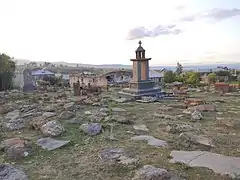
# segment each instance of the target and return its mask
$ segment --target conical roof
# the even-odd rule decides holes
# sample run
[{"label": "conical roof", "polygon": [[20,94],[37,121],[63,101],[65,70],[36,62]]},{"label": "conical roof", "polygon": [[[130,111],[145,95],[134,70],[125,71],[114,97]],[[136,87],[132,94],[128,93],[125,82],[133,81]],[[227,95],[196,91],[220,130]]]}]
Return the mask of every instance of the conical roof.
[{"label": "conical roof", "polygon": [[145,52],[145,50],[141,45],[142,43],[143,42],[139,41],[139,46],[136,50],[136,52]]}]

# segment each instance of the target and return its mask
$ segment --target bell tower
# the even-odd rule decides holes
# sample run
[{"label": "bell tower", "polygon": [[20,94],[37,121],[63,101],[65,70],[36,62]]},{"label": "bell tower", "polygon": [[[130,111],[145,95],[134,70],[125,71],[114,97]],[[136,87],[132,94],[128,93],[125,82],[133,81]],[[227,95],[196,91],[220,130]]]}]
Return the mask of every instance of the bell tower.
[{"label": "bell tower", "polygon": [[129,59],[133,62],[132,69],[133,73],[133,77],[129,85],[129,88],[123,89],[121,93],[120,91],[120,94],[132,96],[138,98],[142,96],[154,96],[161,93],[161,92],[160,88],[156,87],[154,87],[154,82],[149,79],[149,60],[151,60],[151,58],[146,58],[146,55],[145,50],[142,46],[142,42],[140,41],[139,40],[139,45],[135,52],[135,56],[137,56],[133,59]]}]

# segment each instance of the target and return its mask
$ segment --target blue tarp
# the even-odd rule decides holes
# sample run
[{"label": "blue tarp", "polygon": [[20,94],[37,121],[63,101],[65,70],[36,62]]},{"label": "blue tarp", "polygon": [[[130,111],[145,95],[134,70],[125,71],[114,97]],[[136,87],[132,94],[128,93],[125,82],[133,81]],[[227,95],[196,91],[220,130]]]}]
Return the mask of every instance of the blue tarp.
[{"label": "blue tarp", "polygon": [[54,73],[50,71],[46,70],[37,70],[32,72],[32,76],[36,76],[47,75],[54,75]]}]

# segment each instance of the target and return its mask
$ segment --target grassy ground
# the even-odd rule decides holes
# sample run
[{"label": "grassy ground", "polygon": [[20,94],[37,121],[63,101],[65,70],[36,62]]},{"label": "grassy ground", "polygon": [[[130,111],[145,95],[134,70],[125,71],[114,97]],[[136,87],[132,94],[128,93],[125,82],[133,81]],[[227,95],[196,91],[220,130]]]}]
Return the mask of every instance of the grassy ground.
[{"label": "grassy ground", "polygon": [[[167,169],[189,180],[229,180],[230,178],[221,176],[206,168],[191,168],[181,164],[169,164],[171,150],[181,149],[182,150],[206,150],[201,147],[189,145],[188,147],[182,145],[178,140],[179,134],[171,134],[165,131],[167,124],[189,124],[196,125],[196,122],[190,122],[188,117],[184,116],[177,120],[167,120],[162,118],[154,117],[154,113],[162,113],[174,116],[182,114],[183,109],[175,107],[181,102],[165,101],[159,103],[140,104],[135,102],[122,104],[113,103],[109,103],[109,107],[122,107],[128,111],[124,114],[136,124],[146,124],[150,130],[149,134],[155,137],[169,142],[169,148],[155,148],[144,142],[138,141],[131,141],[132,134],[125,132],[133,130],[132,125],[125,125],[114,123],[113,135],[118,141],[110,141],[106,138],[109,134],[108,128],[100,135],[92,137],[87,136],[79,130],[79,125],[75,125],[62,122],[67,130],[59,139],[71,140],[70,144],[54,151],[49,151],[43,150],[36,146],[34,147],[35,151],[34,155],[18,162],[10,162],[5,158],[3,152],[0,156],[0,163],[4,162],[17,164],[22,167],[32,180],[38,180],[129,180],[133,177],[136,170],[143,165],[148,164]],[[215,147],[207,150],[213,152],[240,157],[240,123],[231,127],[227,122],[236,123],[235,121],[239,118],[240,112],[240,101],[235,97],[219,97],[219,95],[195,93],[193,95],[210,101],[215,102],[217,106],[218,112],[204,113],[204,119],[199,123],[199,127],[204,134],[212,138],[215,143]],[[101,150],[108,147],[123,147],[132,151],[139,160],[136,167],[122,166],[109,166],[102,163],[98,155]],[[2,129],[0,136],[0,140],[10,137],[27,137],[35,141],[41,137],[41,133],[26,129],[20,132],[6,132]],[[174,107],[172,111],[166,111],[162,112],[161,108],[163,104]],[[78,112],[79,115],[84,114],[84,111],[90,111],[94,108],[90,106]],[[225,103],[216,103],[220,99],[225,101]],[[80,118],[84,121],[88,121],[84,116]]]}]

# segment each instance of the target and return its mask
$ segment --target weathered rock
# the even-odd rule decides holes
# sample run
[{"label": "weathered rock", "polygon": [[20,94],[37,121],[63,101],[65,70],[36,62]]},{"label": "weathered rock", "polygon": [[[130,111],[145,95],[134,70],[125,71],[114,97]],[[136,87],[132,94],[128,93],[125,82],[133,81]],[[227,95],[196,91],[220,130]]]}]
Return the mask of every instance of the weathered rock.
[{"label": "weathered rock", "polygon": [[203,145],[209,147],[214,147],[214,145],[211,139],[209,139],[209,138],[202,135],[195,135],[191,133],[181,133],[179,137],[182,140],[184,140],[188,142],[192,142],[191,143]]},{"label": "weathered rock", "polygon": [[203,105],[199,105],[195,107],[195,109],[201,112],[208,111],[208,112],[212,112],[216,111],[216,106],[212,104],[201,104]]},{"label": "weathered rock", "polygon": [[187,125],[182,125],[174,124],[176,125],[169,126],[169,124],[166,128],[166,131],[174,134],[177,133],[187,132],[192,131],[197,129],[190,125],[185,124]]},{"label": "weathered rock", "polygon": [[137,171],[133,179],[131,180],[171,180],[171,175],[167,170],[159,168],[153,167],[155,166],[148,165],[144,165],[142,168]]},{"label": "weathered rock", "polygon": [[45,118],[47,117],[41,116],[37,117],[36,117],[32,119],[33,120],[29,122],[29,127],[35,129],[35,130],[39,130],[44,124],[48,122],[49,121]]},{"label": "weathered rock", "polygon": [[40,128],[41,132],[46,136],[58,136],[62,134],[65,130],[64,128],[59,122],[55,121],[49,121]]},{"label": "weathered rock", "polygon": [[188,106],[195,106],[206,103],[204,101],[204,100],[193,98],[189,98],[185,100],[184,103],[185,104]]},{"label": "weathered rock", "polygon": [[101,108],[99,111],[103,113],[109,113],[110,111],[110,109],[108,108]]},{"label": "weathered rock", "polygon": [[13,119],[9,121],[9,122],[5,124],[6,128],[10,130],[18,130],[23,128],[26,127],[26,124],[24,120],[20,118],[18,119]]},{"label": "weathered rock", "polygon": [[118,98],[120,99],[115,99],[115,101],[119,103],[123,103],[128,101],[128,99],[124,98]]},{"label": "weathered rock", "polygon": [[110,118],[110,119],[119,123],[124,124],[129,124],[132,122],[127,118],[123,116],[115,115]]},{"label": "weathered rock", "polygon": [[28,180],[28,178],[26,174],[20,169],[8,164],[0,164],[0,179],[3,180]]},{"label": "weathered rock", "polygon": [[128,165],[129,164],[133,164],[137,162],[138,161],[134,158],[133,158],[131,153],[122,148],[108,148],[101,151],[99,156],[103,162],[117,164],[117,163],[122,164]]},{"label": "weathered rock", "polygon": [[201,120],[203,117],[200,111],[195,110],[191,115],[191,118],[194,120]]},{"label": "weathered rock", "polygon": [[137,102],[145,103],[149,103],[154,102],[158,99],[154,97],[143,96],[141,99],[142,100],[137,100]]},{"label": "weathered rock", "polygon": [[240,175],[240,170],[239,172],[240,166],[240,158],[238,157],[225,156],[220,154],[213,153],[204,151],[172,151],[170,155],[170,156],[174,158],[169,161],[172,163],[183,163],[191,167],[205,167],[213,170],[214,172],[219,173],[223,175],[227,174],[231,176],[233,178],[239,177]]},{"label": "weathered rock", "polygon": [[56,113],[52,112],[44,112],[43,115],[43,117],[48,118],[56,116]]},{"label": "weathered rock", "polygon": [[47,137],[49,138],[42,138],[37,140],[36,144],[44,149],[50,150],[54,150],[63,146],[69,143],[71,141],[61,140],[57,140]]},{"label": "weathered rock", "polygon": [[11,159],[15,160],[20,159],[27,156],[32,154],[33,152],[30,142],[24,139],[18,138],[10,138],[12,139],[3,140],[5,141],[1,142],[0,149],[4,150],[6,153],[8,158]]},{"label": "weathered rock", "polygon": [[149,130],[146,125],[142,124],[138,125],[134,125],[133,128],[136,130],[140,131],[144,131],[148,132]]},{"label": "weathered rock", "polygon": [[95,123],[90,123],[88,124],[82,124],[80,127],[80,129],[86,133],[87,134],[93,136],[98,134],[101,133],[102,129],[102,128],[101,124]]},{"label": "weathered rock", "polygon": [[60,115],[60,119],[63,120],[68,120],[73,118],[77,115],[75,113],[68,111],[63,111]]},{"label": "weathered rock", "polygon": [[13,110],[9,105],[5,104],[4,105],[0,105],[0,114],[4,114],[8,113]]},{"label": "weathered rock", "polygon": [[166,141],[160,140],[156,138],[155,138],[152,136],[145,135],[141,135],[139,136],[135,136],[131,138],[131,140],[142,141],[147,141],[149,145],[157,147],[160,147],[167,146],[167,142]]},{"label": "weathered rock", "polygon": [[87,115],[91,115],[92,114],[91,111],[85,111],[85,113],[83,114]]},{"label": "weathered rock", "polygon": [[20,115],[20,111],[18,110],[14,110],[14,111],[7,113],[7,116],[6,114],[5,119],[9,120],[13,120],[18,119]]},{"label": "weathered rock", "polygon": [[191,107],[190,107],[182,112],[185,114],[192,114],[194,111],[205,112],[205,111],[212,112],[216,111],[216,106],[212,104],[201,104],[203,105],[199,105]]},{"label": "weathered rock", "polygon": [[66,104],[65,104],[63,108],[68,111],[72,111],[75,110],[75,102],[71,102]]}]

